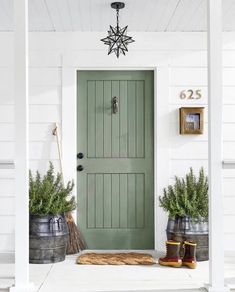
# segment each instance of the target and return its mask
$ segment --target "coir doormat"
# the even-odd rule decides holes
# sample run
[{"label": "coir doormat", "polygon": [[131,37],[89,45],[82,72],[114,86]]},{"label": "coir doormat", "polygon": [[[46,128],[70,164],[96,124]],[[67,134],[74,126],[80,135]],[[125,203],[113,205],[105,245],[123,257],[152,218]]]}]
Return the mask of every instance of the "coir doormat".
[{"label": "coir doormat", "polygon": [[156,262],[152,256],[153,255],[142,253],[131,252],[129,253],[87,253],[80,255],[77,259],[77,264],[92,265],[152,265],[156,263]]}]

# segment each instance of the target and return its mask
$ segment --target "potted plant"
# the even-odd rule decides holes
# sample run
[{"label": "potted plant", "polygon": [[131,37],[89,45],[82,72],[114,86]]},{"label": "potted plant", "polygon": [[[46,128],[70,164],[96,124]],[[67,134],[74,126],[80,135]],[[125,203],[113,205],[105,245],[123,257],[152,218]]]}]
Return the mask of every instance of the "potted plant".
[{"label": "potted plant", "polygon": [[198,178],[194,175],[192,167],[186,176],[186,178],[180,178],[176,176],[174,185],[170,185],[166,188],[164,190],[163,196],[159,198],[160,205],[169,215],[167,227],[167,240],[174,240],[182,242],[186,240],[192,240],[197,242],[197,260],[208,260],[208,181],[207,176],[205,176],[203,168],[200,169]]},{"label": "potted plant", "polygon": [[30,215],[29,228],[29,259],[30,263],[35,263],[39,264],[44,263],[52,263],[62,261],[65,259],[67,240],[68,242],[68,227],[65,218],[65,213],[74,210],[76,207],[75,198],[71,195],[74,185],[74,183],[70,181],[64,187],[62,176],[60,173],[55,174],[53,164],[50,162],[49,168],[46,174],[42,178],[38,170],[34,178],[31,171],[29,173],[29,211]]}]

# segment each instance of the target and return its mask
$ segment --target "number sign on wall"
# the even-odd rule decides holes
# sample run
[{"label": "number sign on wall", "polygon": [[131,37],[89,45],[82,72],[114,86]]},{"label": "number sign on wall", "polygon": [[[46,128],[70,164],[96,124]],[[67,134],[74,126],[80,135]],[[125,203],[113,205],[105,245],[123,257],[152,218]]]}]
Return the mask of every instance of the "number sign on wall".
[{"label": "number sign on wall", "polygon": [[183,90],[181,91],[179,97],[180,95],[180,99],[184,99],[195,100],[200,99],[202,98],[202,94],[200,89],[192,90],[193,89],[189,89],[187,90]]}]

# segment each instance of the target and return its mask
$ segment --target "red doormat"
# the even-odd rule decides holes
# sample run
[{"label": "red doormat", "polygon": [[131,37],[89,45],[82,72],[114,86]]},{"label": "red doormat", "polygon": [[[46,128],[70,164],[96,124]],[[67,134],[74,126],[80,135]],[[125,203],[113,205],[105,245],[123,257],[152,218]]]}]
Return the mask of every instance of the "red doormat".
[{"label": "red doormat", "polygon": [[80,255],[77,259],[77,264],[92,265],[151,265],[156,264],[156,262],[152,256],[152,255],[148,254],[132,252],[128,253],[87,253]]}]

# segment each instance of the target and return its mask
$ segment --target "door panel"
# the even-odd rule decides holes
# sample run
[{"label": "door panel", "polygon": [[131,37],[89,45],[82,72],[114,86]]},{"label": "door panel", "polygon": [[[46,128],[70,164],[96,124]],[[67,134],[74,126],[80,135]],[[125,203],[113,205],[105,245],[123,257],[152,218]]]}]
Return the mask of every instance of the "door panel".
[{"label": "door panel", "polygon": [[144,228],[145,222],[145,201],[144,182],[145,180],[144,173],[132,174],[114,173],[116,174],[87,174],[87,209],[86,211],[88,215],[87,228],[103,228],[101,229],[110,228]]},{"label": "door panel", "polygon": [[[77,162],[85,167],[82,172],[78,172],[78,222],[89,248],[98,249],[142,249],[153,248],[154,244],[153,205],[154,201],[153,190],[153,72],[149,71],[80,71],[78,75],[78,139],[77,146],[78,152],[84,152],[84,158]],[[116,96],[118,100],[118,111],[114,114],[112,106],[112,99]]]},{"label": "door panel", "polygon": [[[87,116],[88,130],[87,135],[88,141],[87,148],[88,158],[144,158],[144,138],[145,122],[144,118],[145,114],[144,109],[144,94],[143,81],[137,81],[87,81]],[[111,96],[117,96],[119,101],[119,110],[116,114],[112,114],[111,101]]]}]

